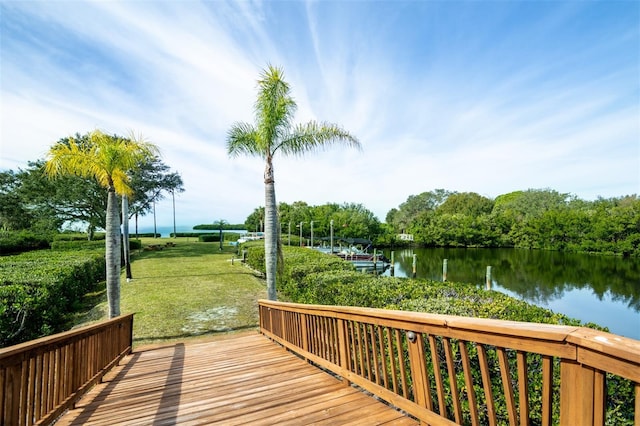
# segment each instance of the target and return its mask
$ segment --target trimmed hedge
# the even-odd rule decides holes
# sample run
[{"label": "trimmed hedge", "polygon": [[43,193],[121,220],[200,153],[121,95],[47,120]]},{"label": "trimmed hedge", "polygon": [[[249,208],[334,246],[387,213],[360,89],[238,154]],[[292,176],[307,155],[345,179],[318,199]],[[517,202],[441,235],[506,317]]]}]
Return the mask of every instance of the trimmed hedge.
[{"label": "trimmed hedge", "polygon": [[0,255],[16,254],[29,251],[49,248],[51,243],[49,243],[51,236],[48,234],[38,234],[32,231],[25,231],[13,232],[8,232],[0,234]]},{"label": "trimmed hedge", "polygon": [[[170,238],[177,237],[181,237],[198,238],[202,242],[219,242],[220,233],[204,232],[188,232],[178,233],[170,233]],[[223,240],[227,242],[233,241],[237,241],[241,236],[241,234],[234,232],[223,232]]]},{"label": "trimmed hedge", "polygon": [[51,249],[57,251],[80,250],[105,250],[105,241],[90,241],[86,240],[57,241],[53,241],[51,244]]},{"label": "trimmed hedge", "polygon": [[105,268],[104,251],[37,251],[11,256],[0,257],[0,347],[8,346],[63,331],[67,314],[76,308],[85,294],[95,289],[97,283],[105,279]]},{"label": "trimmed hedge", "polygon": [[[71,232],[64,232],[59,234],[58,234],[53,237],[53,241],[89,241],[87,233]],[[103,231],[99,233],[94,233],[92,241],[105,240],[106,235]]]},{"label": "trimmed hedge", "polygon": [[220,240],[219,235],[217,234],[203,234],[198,236],[198,240],[201,242],[219,242]]}]

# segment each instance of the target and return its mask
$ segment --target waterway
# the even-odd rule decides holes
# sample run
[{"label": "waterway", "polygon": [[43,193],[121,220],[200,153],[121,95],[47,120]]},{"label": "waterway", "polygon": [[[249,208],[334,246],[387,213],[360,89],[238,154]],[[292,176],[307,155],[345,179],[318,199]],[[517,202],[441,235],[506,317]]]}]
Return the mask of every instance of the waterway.
[{"label": "waterway", "polygon": [[[485,289],[487,285],[486,277],[487,266],[491,266],[491,278],[489,282],[492,289],[580,320],[584,323],[591,322],[609,328],[609,332],[640,340],[640,260],[618,257],[565,253],[550,251],[507,249],[415,249],[394,250],[394,276],[413,276],[413,255],[416,254],[416,277],[443,280],[443,260],[447,258],[447,280],[454,282],[469,282]],[[385,249],[385,255],[390,258],[390,251]],[[389,269],[385,274],[391,274]]]}]

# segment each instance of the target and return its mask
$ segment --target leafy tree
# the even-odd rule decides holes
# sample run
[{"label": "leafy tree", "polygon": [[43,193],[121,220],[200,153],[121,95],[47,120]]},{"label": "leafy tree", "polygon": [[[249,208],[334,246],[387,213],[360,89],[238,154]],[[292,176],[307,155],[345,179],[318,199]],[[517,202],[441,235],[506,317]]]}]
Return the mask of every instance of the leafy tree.
[{"label": "leafy tree", "polygon": [[54,178],[59,176],[72,175],[94,178],[107,192],[106,231],[106,261],[107,293],[110,318],[120,316],[120,220],[117,195],[129,195],[133,193],[130,183],[130,179],[127,173],[131,171],[145,159],[158,154],[157,146],[142,140],[113,138],[97,130],[89,135],[87,141],[77,141],[70,137],[69,143],[57,143],[50,148],[45,165],[45,173]]},{"label": "leafy tree", "polygon": [[265,257],[268,297],[272,300],[276,300],[276,275],[278,251],[278,222],[274,180],[273,159],[278,150],[282,155],[301,155],[333,143],[341,142],[351,146],[360,147],[358,140],[336,124],[311,122],[304,124],[293,125],[292,120],[297,106],[290,94],[290,85],[284,81],[283,72],[280,68],[269,66],[261,75],[258,84],[258,95],[255,105],[255,124],[240,122],[234,124],[228,132],[227,141],[228,154],[232,156],[245,155],[257,156],[265,160],[264,182],[265,186]]},{"label": "leafy tree", "polygon": [[264,207],[259,207],[252,212],[247,218],[244,223],[246,229],[251,232],[260,232],[263,230],[264,220]]},{"label": "leafy tree", "polygon": [[437,190],[422,193],[418,195],[410,195],[405,202],[400,205],[398,210],[392,216],[393,221],[392,223],[397,232],[401,232],[407,230],[416,218],[425,211],[433,211],[444,202],[451,193],[443,189],[435,189]]},{"label": "leafy tree", "polygon": [[0,172],[0,228],[7,230],[17,230],[29,228],[32,218],[30,213],[24,204],[18,192],[20,184],[19,178],[12,170]]},{"label": "leafy tree", "polygon": [[[303,238],[309,237],[311,232],[311,223],[313,220],[314,245],[322,238],[330,237],[331,221],[334,221],[334,237],[355,238],[365,238],[373,240],[382,233],[381,224],[374,214],[361,204],[347,203],[340,205],[336,203],[328,203],[317,206],[309,206],[306,202],[298,201],[292,204],[282,203],[278,204],[279,219],[282,229],[283,236],[288,234],[289,223],[291,223],[293,236],[299,235],[299,224],[303,221]],[[257,218],[261,218],[264,213],[264,208],[259,207],[247,219],[246,224],[255,224]]]},{"label": "leafy tree", "polygon": [[161,161],[161,159],[157,154],[143,161],[130,173],[131,181],[131,187],[134,191],[130,201],[129,212],[129,218],[135,218],[135,228],[137,234],[137,224],[139,216],[144,216],[153,210],[153,204],[164,198],[164,195],[170,193],[172,194],[184,192],[183,182],[181,176],[176,172],[170,172],[170,167]]},{"label": "leafy tree", "polygon": [[391,224],[395,222],[396,222],[396,215],[398,214],[399,210],[396,208],[392,208],[387,214],[385,218],[385,223],[387,224]]},{"label": "leafy tree", "polygon": [[[45,160],[30,162],[27,169],[21,170],[14,174],[15,184],[8,187],[8,192],[19,199],[25,213],[22,217],[28,219],[28,223],[21,222],[21,228],[31,228],[37,223],[52,229],[58,229],[66,222],[81,222],[87,224],[89,240],[97,228],[106,229],[106,219],[107,193],[94,178],[72,175],[59,176],[56,180],[48,179],[44,171]],[[128,217],[137,219],[151,211],[153,204],[163,198],[167,193],[184,192],[182,179],[177,172],[170,172],[170,168],[162,162],[159,156],[144,159],[129,174],[131,187],[133,192],[129,200]],[[72,139],[81,145],[89,144],[90,134],[77,135]],[[56,144],[69,145],[70,138],[62,138]],[[117,140],[122,138],[116,136],[105,136]]]},{"label": "leafy tree", "polygon": [[[61,176],[57,179],[53,180],[48,179],[44,171],[45,163],[42,159],[28,163],[29,167],[25,170],[20,170],[18,174],[20,181],[18,192],[34,218],[50,218],[53,222],[53,226],[56,230],[66,222],[82,222],[88,225],[89,239],[96,228],[104,228],[106,221],[106,195],[103,190],[95,180],[80,176],[70,175]],[[65,144],[69,142],[66,138],[58,142],[58,144]]]},{"label": "leafy tree", "polygon": [[547,189],[531,189],[524,191],[517,191],[498,196],[491,209],[492,201],[474,193],[446,192],[450,195],[434,209],[430,208],[432,199],[428,193],[410,197],[399,209],[392,209],[386,216],[396,227],[403,215],[405,219],[417,210],[418,205],[426,206],[410,220],[406,230],[413,235],[416,243],[425,246],[453,246],[512,247],[579,252],[592,252],[618,254],[625,256],[640,256],[640,201],[636,195],[590,201],[579,200],[574,196]]},{"label": "leafy tree", "polygon": [[460,214],[473,217],[478,217],[485,214],[490,214],[493,208],[493,201],[490,199],[473,192],[467,192],[461,193],[453,192],[446,199],[436,210],[438,214]]}]

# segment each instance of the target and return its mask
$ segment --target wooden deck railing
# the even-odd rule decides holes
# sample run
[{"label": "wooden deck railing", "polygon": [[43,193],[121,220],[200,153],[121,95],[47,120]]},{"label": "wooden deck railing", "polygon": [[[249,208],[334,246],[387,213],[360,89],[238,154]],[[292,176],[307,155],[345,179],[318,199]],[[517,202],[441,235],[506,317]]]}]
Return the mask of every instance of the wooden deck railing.
[{"label": "wooden deck railing", "polygon": [[131,351],[132,339],[133,313],[131,314],[79,329],[0,349],[0,425],[16,425],[49,424],[68,408],[90,387],[99,381],[106,372]]},{"label": "wooden deck railing", "polygon": [[[292,304],[268,301],[259,301],[261,332],[312,362],[341,376],[346,383],[354,383],[429,425],[468,424],[551,425],[603,425],[623,409],[634,413],[633,424],[640,426],[640,341],[585,328],[438,315],[376,309]],[[610,385],[616,389],[616,395],[606,395]]]}]

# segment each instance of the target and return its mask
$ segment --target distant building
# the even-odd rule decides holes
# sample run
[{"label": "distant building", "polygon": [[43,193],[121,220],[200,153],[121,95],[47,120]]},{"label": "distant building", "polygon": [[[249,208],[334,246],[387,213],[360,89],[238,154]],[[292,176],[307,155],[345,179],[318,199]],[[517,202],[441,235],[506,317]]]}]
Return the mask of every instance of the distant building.
[{"label": "distant building", "polygon": [[414,241],[414,238],[412,234],[407,234],[403,233],[397,235],[398,239],[402,241]]}]

